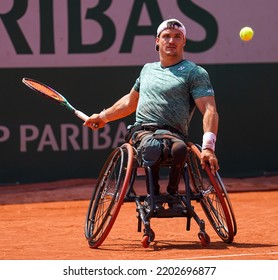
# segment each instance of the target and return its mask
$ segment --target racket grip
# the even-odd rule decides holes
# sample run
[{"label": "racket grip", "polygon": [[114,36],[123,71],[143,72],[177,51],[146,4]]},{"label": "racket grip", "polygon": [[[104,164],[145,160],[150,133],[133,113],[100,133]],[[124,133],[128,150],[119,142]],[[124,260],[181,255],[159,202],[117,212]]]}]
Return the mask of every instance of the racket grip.
[{"label": "racket grip", "polygon": [[83,120],[84,121],[85,121],[90,117],[88,116],[82,112],[78,110],[75,110],[74,112],[76,116]]},{"label": "racket grip", "polygon": [[[86,120],[90,117],[88,116],[82,112],[78,110],[75,110],[74,112],[76,116],[83,120],[84,121],[88,121]],[[99,124],[96,123],[92,125],[95,126],[93,127],[98,128],[99,126]]]}]

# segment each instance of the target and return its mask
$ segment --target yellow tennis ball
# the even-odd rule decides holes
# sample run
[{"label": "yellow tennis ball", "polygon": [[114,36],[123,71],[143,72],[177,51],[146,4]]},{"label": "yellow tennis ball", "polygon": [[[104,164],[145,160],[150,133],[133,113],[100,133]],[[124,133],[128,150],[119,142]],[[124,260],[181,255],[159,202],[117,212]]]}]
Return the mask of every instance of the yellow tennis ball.
[{"label": "yellow tennis ball", "polygon": [[252,28],[248,27],[245,27],[241,29],[239,35],[241,39],[241,40],[246,41],[248,41],[252,39],[254,34],[254,32]]}]

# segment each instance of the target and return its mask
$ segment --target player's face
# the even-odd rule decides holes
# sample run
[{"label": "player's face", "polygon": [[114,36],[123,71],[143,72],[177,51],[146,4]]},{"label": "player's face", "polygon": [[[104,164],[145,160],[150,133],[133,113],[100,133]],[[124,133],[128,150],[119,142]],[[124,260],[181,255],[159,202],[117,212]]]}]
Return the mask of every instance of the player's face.
[{"label": "player's face", "polygon": [[159,47],[160,52],[167,54],[165,55],[174,56],[179,56],[183,54],[183,48],[185,44],[185,39],[183,35],[179,30],[175,29],[167,29],[163,31],[162,31],[160,35],[156,40],[156,42]]}]

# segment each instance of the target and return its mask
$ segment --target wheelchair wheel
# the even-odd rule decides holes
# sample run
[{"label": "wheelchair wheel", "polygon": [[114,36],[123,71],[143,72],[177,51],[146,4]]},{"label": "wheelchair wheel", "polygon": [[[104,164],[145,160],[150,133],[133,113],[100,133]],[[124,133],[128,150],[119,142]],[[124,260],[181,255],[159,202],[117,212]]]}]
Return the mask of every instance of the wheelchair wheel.
[{"label": "wheelchair wheel", "polygon": [[100,173],[89,205],[85,223],[85,235],[91,248],[98,248],[103,242],[109,233],[116,219],[124,199],[129,183],[132,171],[133,157],[133,149],[130,144],[126,143],[114,150],[105,163]]},{"label": "wheelchair wheel", "polygon": [[234,237],[237,233],[237,225],[235,216],[231,202],[228,195],[227,191],[223,182],[218,172],[216,172],[216,179],[223,194],[223,197],[226,203],[232,220],[233,225],[233,229]]},{"label": "wheelchair wheel", "polygon": [[200,162],[200,158],[201,154],[200,150],[200,146],[197,146],[191,143],[187,143],[189,147],[188,152],[188,164],[190,179],[190,187],[194,194],[201,194],[200,203],[210,223],[215,231],[222,240],[227,243],[232,243],[232,242],[237,231],[235,216],[232,207],[231,203],[224,185],[218,173],[214,176],[211,172],[209,165],[207,163],[205,170],[202,169]]},{"label": "wheelchair wheel", "polygon": [[[228,209],[230,217],[231,217],[231,221],[233,225],[233,229],[234,237],[237,233],[237,225],[235,215],[233,209],[232,204],[229,197],[225,186],[218,172],[216,172],[216,176],[214,176],[211,173],[209,169],[208,171],[212,177],[213,176],[214,178],[216,181],[222,193],[223,199],[224,199]],[[197,149],[197,153],[201,151],[201,146],[197,145],[193,145],[195,146],[191,148],[194,149],[192,150]]]}]

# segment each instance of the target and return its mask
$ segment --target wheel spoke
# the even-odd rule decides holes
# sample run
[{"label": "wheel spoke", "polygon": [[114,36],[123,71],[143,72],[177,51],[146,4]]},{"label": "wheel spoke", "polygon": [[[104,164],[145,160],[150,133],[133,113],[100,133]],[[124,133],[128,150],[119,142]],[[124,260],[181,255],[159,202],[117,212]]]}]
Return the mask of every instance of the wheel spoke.
[{"label": "wheel spoke", "polygon": [[90,203],[86,219],[85,230],[85,235],[91,247],[96,249],[102,243],[110,231],[119,211],[125,195],[131,175],[133,158],[133,150],[129,144],[125,144],[115,149],[107,160],[100,174],[96,184],[95,191],[91,200]]},{"label": "wheel spoke", "polygon": [[191,182],[191,187],[192,191],[196,194],[201,193],[200,203],[208,219],[215,231],[222,240],[226,242],[231,243],[233,239],[235,231],[235,225],[236,225],[231,206],[229,202],[228,196],[227,192],[223,191],[224,185],[219,183],[219,176],[217,172],[217,178],[212,175],[209,167],[206,167],[204,171],[200,164],[200,148],[198,148],[192,144],[190,144],[189,153],[189,157],[188,164]]}]

